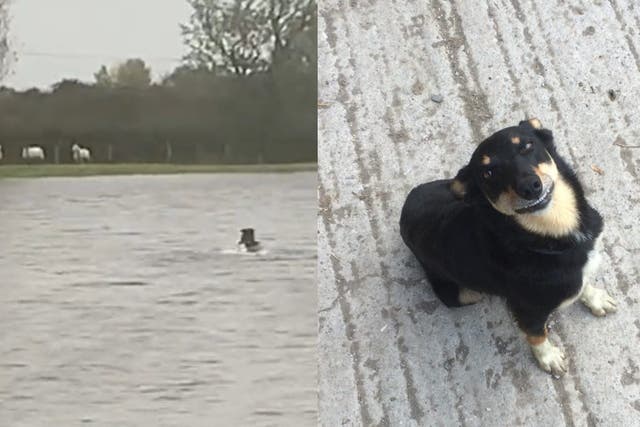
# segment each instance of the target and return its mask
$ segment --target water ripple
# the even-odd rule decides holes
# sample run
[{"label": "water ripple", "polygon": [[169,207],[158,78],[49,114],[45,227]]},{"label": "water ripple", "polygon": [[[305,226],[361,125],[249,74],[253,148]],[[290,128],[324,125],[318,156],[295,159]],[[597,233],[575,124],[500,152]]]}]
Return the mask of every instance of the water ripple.
[{"label": "water ripple", "polygon": [[[7,226],[0,249],[0,311],[4,323],[0,346],[0,376],[3,425],[73,425],[82,424],[154,426],[162,419],[173,425],[203,425],[203,420],[213,420],[220,425],[316,425],[315,356],[316,174],[272,175],[220,175],[62,178],[23,180],[0,180],[0,217]],[[235,246],[240,228],[252,226],[267,252],[260,254],[239,254]],[[251,208],[257,204],[264,207],[258,212]]]}]

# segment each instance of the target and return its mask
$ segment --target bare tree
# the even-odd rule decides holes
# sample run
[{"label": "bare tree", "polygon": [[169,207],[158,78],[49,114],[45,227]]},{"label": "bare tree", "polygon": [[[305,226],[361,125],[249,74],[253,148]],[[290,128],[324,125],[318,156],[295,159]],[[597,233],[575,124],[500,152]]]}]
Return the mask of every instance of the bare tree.
[{"label": "bare tree", "polygon": [[102,65],[98,71],[94,75],[95,81],[97,86],[102,87],[111,87],[113,83],[111,76],[105,65]]},{"label": "bare tree", "polygon": [[182,31],[190,51],[185,59],[191,66],[202,67],[212,70],[216,69],[240,75],[246,75],[270,70],[280,53],[288,47],[291,39],[308,28],[315,14],[316,4],[315,0],[187,0],[194,10],[188,24],[182,26]]},{"label": "bare tree", "polygon": [[273,49],[272,50],[272,63],[277,60],[276,56],[289,47],[291,40],[297,37],[302,33],[309,28],[316,15],[316,2],[308,0],[267,0],[268,5],[267,16],[272,36]]},{"label": "bare tree", "polygon": [[10,48],[8,39],[9,27],[9,18],[8,9],[10,1],[8,0],[0,0],[0,80],[4,78],[8,74],[14,58]]}]

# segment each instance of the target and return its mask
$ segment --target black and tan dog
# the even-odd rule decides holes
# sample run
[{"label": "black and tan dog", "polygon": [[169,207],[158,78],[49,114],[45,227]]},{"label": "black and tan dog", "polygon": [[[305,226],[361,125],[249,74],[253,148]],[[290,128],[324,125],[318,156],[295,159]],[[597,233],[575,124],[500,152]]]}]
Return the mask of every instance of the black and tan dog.
[{"label": "black and tan dog", "polygon": [[482,142],[475,150],[469,163],[461,169],[453,180],[441,180],[423,184],[411,190],[403,207],[400,224],[402,238],[420,262],[437,296],[449,307],[469,304],[479,301],[482,292],[505,297],[541,368],[556,375],[566,372],[565,354],[547,340],[547,320],[554,310],[579,298],[597,317],[616,310],[616,303],[604,290],[593,287],[594,273],[600,261],[599,242],[604,223],[599,213],[589,205],[577,176],[555,150],[552,131],[543,128],[539,120],[532,119],[497,132]]}]

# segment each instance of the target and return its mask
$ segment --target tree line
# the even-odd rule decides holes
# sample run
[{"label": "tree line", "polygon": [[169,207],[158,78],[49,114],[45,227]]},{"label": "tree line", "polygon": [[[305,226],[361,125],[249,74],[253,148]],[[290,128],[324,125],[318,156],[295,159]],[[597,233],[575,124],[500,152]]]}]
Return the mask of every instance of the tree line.
[{"label": "tree line", "polygon": [[190,21],[181,27],[190,52],[182,64],[159,82],[151,83],[151,72],[142,59],[134,58],[110,68],[100,67],[92,84],[69,79],[59,82],[46,91],[35,89],[17,91],[7,87],[0,88],[0,144],[3,150],[3,163],[20,163],[22,146],[41,145],[47,154],[46,162],[72,162],[71,145],[77,144],[91,149],[94,162],[242,163],[315,161],[317,153],[316,121],[317,95],[315,50],[317,45],[315,2],[298,0],[265,0],[226,2],[207,0],[188,0],[194,10]]}]

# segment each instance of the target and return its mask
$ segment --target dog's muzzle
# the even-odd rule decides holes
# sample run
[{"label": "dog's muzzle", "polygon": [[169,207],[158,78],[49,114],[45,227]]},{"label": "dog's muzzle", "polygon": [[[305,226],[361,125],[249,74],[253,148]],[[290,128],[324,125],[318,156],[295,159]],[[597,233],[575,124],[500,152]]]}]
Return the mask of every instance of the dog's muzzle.
[{"label": "dog's muzzle", "polygon": [[545,208],[551,200],[554,187],[554,180],[548,175],[543,175],[541,178],[543,188],[540,197],[535,200],[528,200],[523,198],[519,198],[515,201],[514,208],[515,212],[520,214],[533,212]]}]

